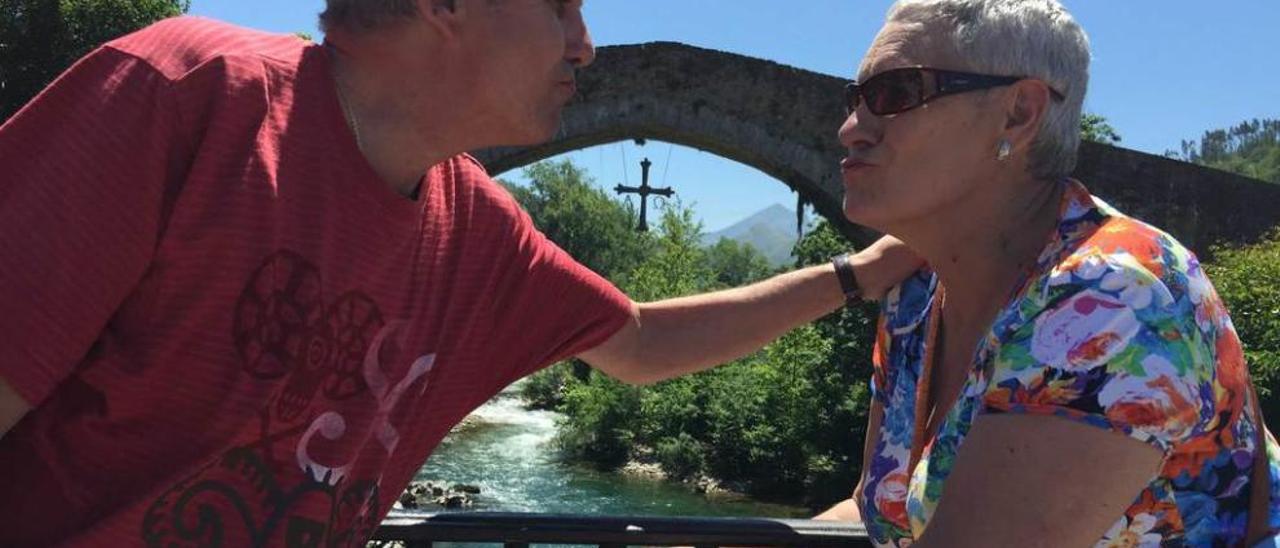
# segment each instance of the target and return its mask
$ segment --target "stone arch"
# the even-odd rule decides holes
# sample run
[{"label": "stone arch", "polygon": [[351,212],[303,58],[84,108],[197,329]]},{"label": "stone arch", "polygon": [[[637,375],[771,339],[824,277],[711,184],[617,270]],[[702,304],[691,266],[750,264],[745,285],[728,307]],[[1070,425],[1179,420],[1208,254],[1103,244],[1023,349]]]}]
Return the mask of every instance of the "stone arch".
[{"label": "stone arch", "polygon": [[[596,64],[579,74],[579,97],[564,110],[562,131],[551,141],[534,147],[490,149],[475,154],[494,175],[570,151],[632,138],[661,140],[701,149],[755,168],[790,186],[856,243],[866,244],[875,233],[845,221],[842,212],[843,189],[838,163],[843,154],[835,134],[842,120],[841,94],[845,80],[760,59],[679,44],[659,43],[599,48]],[[1156,156],[1110,146],[1084,143],[1076,175],[1096,193],[1131,214],[1164,228],[1202,254],[1212,242],[1252,240],[1280,222],[1280,187]]]}]

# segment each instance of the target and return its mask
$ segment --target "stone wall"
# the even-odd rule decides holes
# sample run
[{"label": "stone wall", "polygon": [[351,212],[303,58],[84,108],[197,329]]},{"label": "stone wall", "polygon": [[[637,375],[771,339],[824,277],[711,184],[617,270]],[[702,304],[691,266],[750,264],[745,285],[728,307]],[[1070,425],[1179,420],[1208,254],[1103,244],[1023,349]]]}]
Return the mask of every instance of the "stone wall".
[{"label": "stone wall", "polygon": [[[855,242],[865,243],[875,236],[871,231],[849,224],[842,216],[842,186],[838,163],[843,154],[835,134],[843,118],[841,95],[846,80],[753,58],[671,42],[599,48],[597,62],[579,75],[579,97],[565,109],[563,129],[553,141],[536,147],[485,150],[476,153],[494,175],[566,152],[633,138],[655,139],[697,148],[760,169],[800,193],[821,215],[832,220]],[[1280,222],[1280,187],[1156,156],[1086,142],[1076,174],[1095,193],[1125,211],[1165,229],[1202,255],[1215,241],[1250,241]]]}]

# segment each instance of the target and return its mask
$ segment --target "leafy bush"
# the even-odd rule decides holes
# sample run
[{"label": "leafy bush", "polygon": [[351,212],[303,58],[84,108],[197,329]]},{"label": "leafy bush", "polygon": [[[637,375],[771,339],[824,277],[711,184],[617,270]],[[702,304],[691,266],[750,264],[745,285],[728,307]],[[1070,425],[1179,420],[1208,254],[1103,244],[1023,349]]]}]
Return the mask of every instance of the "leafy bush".
[{"label": "leafy bush", "polygon": [[1245,348],[1245,355],[1268,423],[1273,429],[1280,426],[1280,325],[1280,229],[1259,243],[1247,246],[1221,246],[1214,249],[1212,263],[1205,266],[1206,271],[1227,306],[1234,324]]},{"label": "leafy bush", "polygon": [[565,391],[568,383],[573,374],[574,368],[573,362],[567,361],[555,364],[526,378],[519,387],[521,397],[529,408],[547,410],[557,409],[563,403]]},{"label": "leafy bush", "polygon": [[586,381],[570,381],[560,410],[566,417],[561,424],[556,439],[559,449],[570,459],[588,462],[605,469],[617,468],[626,462],[636,441],[637,424],[641,398],[639,388],[626,385],[597,372],[592,371]]},{"label": "leafy bush", "polygon": [[655,452],[657,460],[664,470],[670,477],[678,479],[687,479],[695,476],[704,470],[705,466],[704,456],[707,451],[703,443],[699,441],[687,432],[681,432],[676,435],[659,441]]}]

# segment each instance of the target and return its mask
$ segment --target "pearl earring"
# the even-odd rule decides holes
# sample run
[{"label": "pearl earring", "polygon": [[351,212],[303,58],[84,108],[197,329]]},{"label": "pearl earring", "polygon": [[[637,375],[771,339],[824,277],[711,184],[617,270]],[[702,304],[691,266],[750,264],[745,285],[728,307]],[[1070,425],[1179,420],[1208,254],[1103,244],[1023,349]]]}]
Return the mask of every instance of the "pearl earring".
[{"label": "pearl earring", "polygon": [[1001,162],[1007,161],[1011,155],[1012,151],[1012,144],[1006,140],[1001,140],[998,146],[997,155],[997,160]]}]

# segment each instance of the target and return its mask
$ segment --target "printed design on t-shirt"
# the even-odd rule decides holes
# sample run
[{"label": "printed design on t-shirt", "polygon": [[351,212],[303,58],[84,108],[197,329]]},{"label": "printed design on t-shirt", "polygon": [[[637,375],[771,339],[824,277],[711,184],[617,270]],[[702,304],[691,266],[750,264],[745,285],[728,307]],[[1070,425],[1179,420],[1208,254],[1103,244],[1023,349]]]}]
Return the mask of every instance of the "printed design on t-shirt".
[{"label": "printed design on t-shirt", "polygon": [[281,251],[269,258],[256,272],[239,299],[233,325],[234,343],[245,371],[257,379],[272,380],[290,376],[275,409],[277,417],[287,421],[296,418],[304,412],[319,392],[333,400],[343,400],[358,395],[367,389],[362,373],[365,351],[385,323],[373,299],[356,292],[346,293],[330,304],[324,302],[319,271],[299,255],[288,251]]},{"label": "printed design on t-shirt", "polygon": [[409,322],[401,320],[386,321],[373,299],[350,291],[326,305],[320,272],[299,254],[285,250],[271,255],[251,276],[235,308],[232,336],[244,373],[261,382],[276,384],[274,395],[262,407],[251,442],[231,449],[176,485],[155,501],[144,516],[141,533],[148,546],[358,546],[371,535],[384,511],[379,500],[383,470],[400,442],[399,425],[407,411],[425,392],[436,355],[415,356],[407,344]]},{"label": "printed design on t-shirt", "polygon": [[[231,450],[200,471],[174,486],[152,504],[143,518],[141,533],[146,546],[163,547],[282,546],[286,547],[361,546],[375,531],[384,512],[380,505],[380,489],[375,481],[349,482],[337,486],[320,482],[295,480],[296,473],[284,478],[253,449],[243,447]],[[298,507],[319,507],[327,509],[328,516],[290,514]]]},{"label": "printed design on t-shirt", "polygon": [[[423,356],[414,361],[406,375],[394,386],[383,373],[379,358],[380,351],[386,338],[397,331],[404,322],[393,322],[380,331],[366,354],[363,370],[366,382],[377,402],[377,411],[372,422],[372,433],[388,455],[393,453],[400,440],[398,431],[391,422],[391,414],[410,386],[430,372],[434,365],[435,355]],[[352,462],[327,463],[321,458],[314,456],[311,450],[317,435],[329,441],[341,441],[347,430],[347,422],[343,415],[335,411],[327,411],[314,420],[303,435],[297,446],[296,455],[298,465],[316,481],[335,485],[345,477],[350,470]],[[425,383],[420,387],[419,392],[425,390]]]}]

